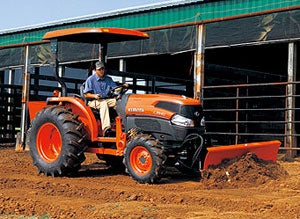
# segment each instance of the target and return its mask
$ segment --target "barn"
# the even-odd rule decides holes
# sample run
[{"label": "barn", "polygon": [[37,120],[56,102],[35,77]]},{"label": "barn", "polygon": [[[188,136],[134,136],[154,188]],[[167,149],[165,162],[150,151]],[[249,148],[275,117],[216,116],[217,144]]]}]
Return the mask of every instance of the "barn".
[{"label": "barn", "polygon": [[[300,149],[298,142],[300,135],[299,117],[300,104],[299,91],[300,73],[297,67],[300,33],[300,0],[180,0],[129,8],[15,29],[0,31],[0,136],[3,142],[15,142],[18,132],[24,137],[28,124],[25,99],[36,100],[45,100],[59,86],[53,75],[50,63],[50,43],[42,38],[47,31],[77,27],[117,27],[141,30],[147,32],[151,38],[144,40],[109,44],[107,67],[116,80],[129,83],[132,93],[172,93],[201,98],[206,116],[207,133],[211,138],[214,145],[232,144],[264,140],[279,139],[282,143],[281,150],[291,157],[296,156]],[[99,45],[62,42],[62,50],[58,52],[60,63],[59,70],[66,80],[69,94],[79,93],[79,88],[87,76],[91,66],[99,57]],[[23,87],[27,79],[31,86]]]}]

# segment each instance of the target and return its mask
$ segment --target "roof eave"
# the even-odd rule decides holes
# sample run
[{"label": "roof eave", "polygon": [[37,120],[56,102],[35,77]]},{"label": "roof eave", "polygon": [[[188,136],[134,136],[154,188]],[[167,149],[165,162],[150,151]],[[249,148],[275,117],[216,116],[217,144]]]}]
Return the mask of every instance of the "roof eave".
[{"label": "roof eave", "polygon": [[46,28],[48,28],[52,26],[57,26],[61,25],[74,23],[87,21],[95,19],[112,17],[114,16],[118,16],[127,14],[145,12],[150,10],[154,10],[163,8],[176,6],[193,3],[199,2],[203,2],[205,0],[170,0],[165,2],[149,4],[141,6],[130,7],[122,9],[112,10],[110,11],[93,14],[71,18],[58,20],[39,24],[33,25],[24,26],[19,28],[5,29],[7,30],[0,31],[0,35],[8,34],[25,31]]}]

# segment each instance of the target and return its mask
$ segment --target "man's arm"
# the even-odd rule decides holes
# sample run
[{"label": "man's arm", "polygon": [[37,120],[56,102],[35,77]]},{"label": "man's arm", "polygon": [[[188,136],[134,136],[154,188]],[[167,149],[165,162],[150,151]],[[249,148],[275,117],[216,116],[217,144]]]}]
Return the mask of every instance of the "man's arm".
[{"label": "man's arm", "polygon": [[[113,89],[119,86],[120,85],[118,85],[113,81],[111,77],[109,77],[110,81],[109,82],[110,87]],[[130,86],[126,83],[122,84],[123,87],[127,88]],[[121,87],[115,90],[117,91],[118,92],[123,88]]]},{"label": "man's arm", "polygon": [[101,95],[100,94],[86,93],[84,94],[85,98],[90,99],[100,99],[101,97]]},{"label": "man's arm", "polygon": [[100,99],[101,95],[100,97],[100,94],[94,94],[93,89],[92,81],[92,77],[91,76],[86,80],[85,84],[84,89],[83,93],[84,91],[84,97],[88,99]]}]

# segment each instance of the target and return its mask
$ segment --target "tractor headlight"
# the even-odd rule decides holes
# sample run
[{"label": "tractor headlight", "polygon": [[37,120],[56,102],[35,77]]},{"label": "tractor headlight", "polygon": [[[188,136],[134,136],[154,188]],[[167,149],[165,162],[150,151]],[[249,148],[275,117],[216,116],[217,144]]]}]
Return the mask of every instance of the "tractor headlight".
[{"label": "tractor headlight", "polygon": [[173,116],[171,120],[172,123],[176,125],[187,127],[194,127],[194,121],[190,119],[177,114]]}]

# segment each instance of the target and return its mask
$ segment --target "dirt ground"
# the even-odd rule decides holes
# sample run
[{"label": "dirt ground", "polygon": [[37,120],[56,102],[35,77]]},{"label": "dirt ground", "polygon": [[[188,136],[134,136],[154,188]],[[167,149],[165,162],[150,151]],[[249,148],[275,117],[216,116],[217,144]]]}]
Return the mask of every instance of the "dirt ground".
[{"label": "dirt ground", "polygon": [[139,184],[123,173],[113,172],[93,154],[86,154],[87,158],[78,174],[74,177],[64,177],[56,178],[39,175],[36,167],[32,165],[32,161],[28,152],[15,152],[14,147],[0,147],[0,218],[24,218],[28,219],[39,218],[43,219],[54,218],[86,218],[161,218],[165,219],[190,218],[228,218],[233,219],[248,218],[279,218],[300,219],[300,162],[299,158],[289,162],[280,161],[276,164],[270,164],[261,162],[251,155],[247,155],[243,159],[229,162],[221,168],[202,172],[202,179],[196,177],[192,178],[183,175],[177,171],[169,170],[160,183],[155,185]]}]

